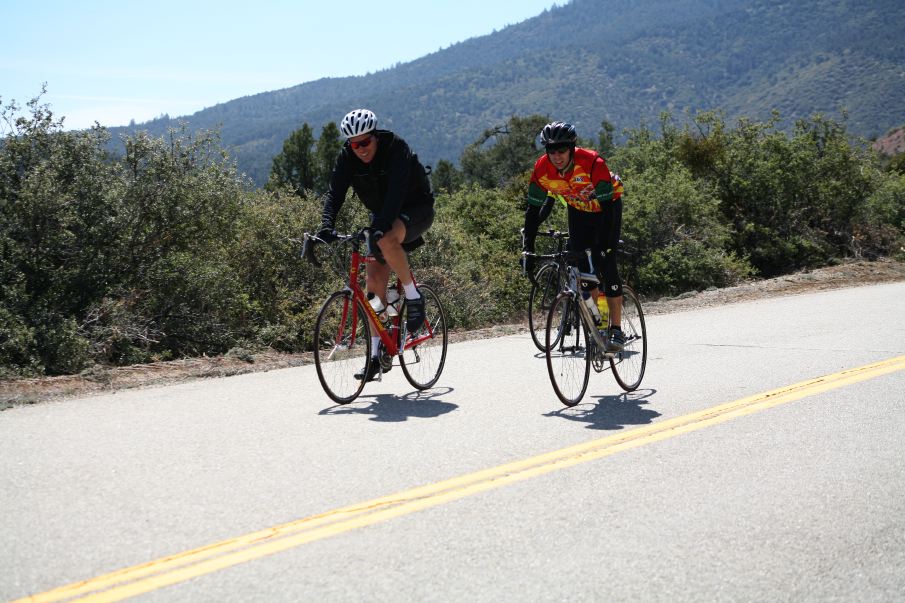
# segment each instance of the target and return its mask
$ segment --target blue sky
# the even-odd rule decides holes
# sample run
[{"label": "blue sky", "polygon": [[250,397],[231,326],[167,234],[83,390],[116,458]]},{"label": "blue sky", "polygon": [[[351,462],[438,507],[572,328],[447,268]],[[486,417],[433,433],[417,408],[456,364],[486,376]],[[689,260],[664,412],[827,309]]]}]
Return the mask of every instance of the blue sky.
[{"label": "blue sky", "polygon": [[141,123],[165,113],[175,118],[246,95],[288,87],[324,77],[361,75],[404,63],[472,37],[484,35],[530,18],[566,0],[391,0],[366,2],[359,0],[261,0],[254,2],[196,0],[136,2],[132,0],[0,0],[4,24],[0,45],[0,99],[4,106],[14,99],[21,106],[40,92],[42,83],[47,82],[47,93],[43,98],[57,117],[65,116],[65,128],[87,128],[96,120],[105,126],[127,125],[131,119]]}]

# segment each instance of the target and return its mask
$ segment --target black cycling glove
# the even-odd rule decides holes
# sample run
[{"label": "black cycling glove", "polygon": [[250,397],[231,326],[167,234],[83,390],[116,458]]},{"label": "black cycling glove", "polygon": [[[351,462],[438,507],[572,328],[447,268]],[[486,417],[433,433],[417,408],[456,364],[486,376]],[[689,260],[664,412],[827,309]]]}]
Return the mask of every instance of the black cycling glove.
[{"label": "black cycling glove", "polygon": [[334,229],[327,227],[322,227],[317,233],[317,237],[326,243],[330,243],[334,242],[339,239],[337,233]]},{"label": "black cycling glove", "polygon": [[384,236],[384,232],[372,227],[367,230],[366,236],[367,248],[368,254],[373,256],[379,260],[383,260],[383,255],[378,245],[379,240]]}]

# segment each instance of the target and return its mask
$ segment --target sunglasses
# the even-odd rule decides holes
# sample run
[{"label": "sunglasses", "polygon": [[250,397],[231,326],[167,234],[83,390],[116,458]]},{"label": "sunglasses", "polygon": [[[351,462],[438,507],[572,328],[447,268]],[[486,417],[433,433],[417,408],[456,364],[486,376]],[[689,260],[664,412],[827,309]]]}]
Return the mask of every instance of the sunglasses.
[{"label": "sunglasses", "polygon": [[545,148],[547,154],[560,154],[571,150],[571,145],[567,143],[564,144],[550,145]]},{"label": "sunglasses", "polygon": [[366,148],[370,145],[373,139],[373,136],[369,136],[361,141],[356,142],[350,141],[350,145],[352,149]]}]

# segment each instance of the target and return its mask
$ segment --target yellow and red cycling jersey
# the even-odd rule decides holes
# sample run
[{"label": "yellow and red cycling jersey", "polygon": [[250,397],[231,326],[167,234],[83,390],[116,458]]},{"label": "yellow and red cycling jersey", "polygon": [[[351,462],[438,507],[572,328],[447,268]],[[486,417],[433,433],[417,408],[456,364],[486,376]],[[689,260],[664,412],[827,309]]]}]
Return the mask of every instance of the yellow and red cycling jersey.
[{"label": "yellow and red cycling jersey", "polygon": [[622,193],[622,184],[618,177],[611,174],[605,160],[599,154],[592,150],[576,147],[574,154],[574,164],[571,171],[561,176],[546,154],[538,159],[534,167],[528,192],[528,202],[532,205],[542,205],[548,195],[561,200],[580,211],[595,213],[602,212],[602,204],[620,198]]}]

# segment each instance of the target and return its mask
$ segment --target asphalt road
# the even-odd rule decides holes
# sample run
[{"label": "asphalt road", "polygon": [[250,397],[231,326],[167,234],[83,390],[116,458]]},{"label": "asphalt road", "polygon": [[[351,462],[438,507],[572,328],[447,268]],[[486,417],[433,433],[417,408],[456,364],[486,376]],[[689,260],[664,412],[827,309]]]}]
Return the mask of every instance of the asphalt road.
[{"label": "asphalt road", "polygon": [[118,600],[135,595],[145,601],[513,601],[612,600],[903,601],[905,593],[905,282],[789,297],[647,318],[651,355],[640,391],[624,396],[609,373],[594,374],[582,405],[562,407],[549,384],[544,362],[526,334],[451,345],[445,370],[435,390],[416,394],[397,367],[350,406],[332,406],[310,366],[42,404],[0,412],[0,601],[40,594],[39,600]]}]

